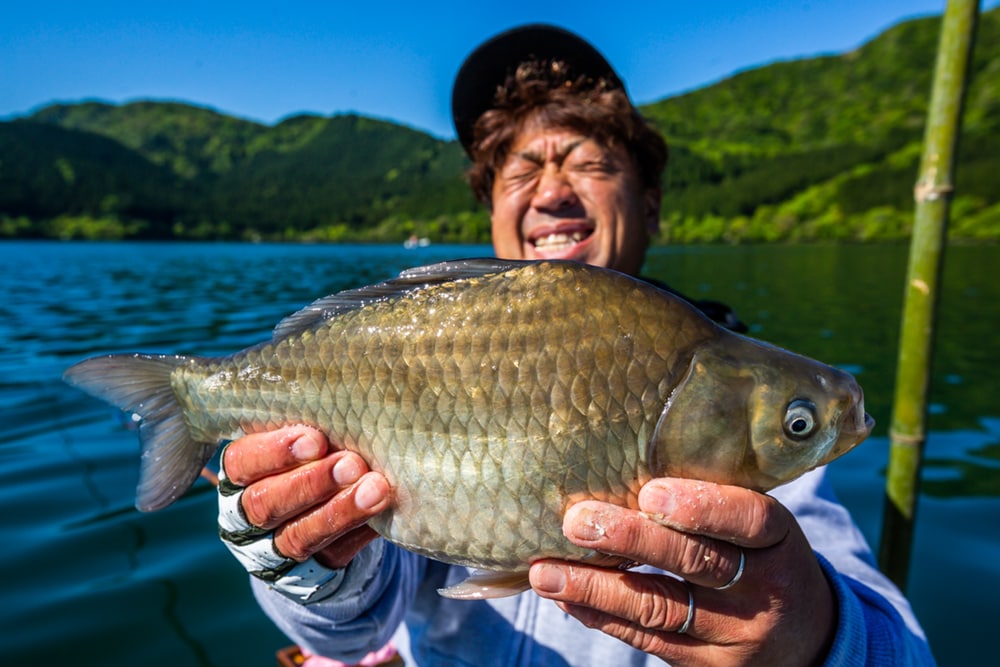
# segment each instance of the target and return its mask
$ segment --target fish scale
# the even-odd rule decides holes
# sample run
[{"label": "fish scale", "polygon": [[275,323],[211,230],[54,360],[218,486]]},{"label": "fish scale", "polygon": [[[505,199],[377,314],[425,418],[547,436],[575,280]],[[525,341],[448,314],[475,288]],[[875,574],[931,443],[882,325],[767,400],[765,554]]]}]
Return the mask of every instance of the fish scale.
[{"label": "fish scale", "polygon": [[[392,507],[369,522],[376,531],[399,546],[442,561],[506,572],[524,572],[532,560],[547,557],[586,559],[593,554],[568,542],[562,532],[562,517],[569,504],[589,497],[636,509],[639,488],[654,475],[677,474],[764,489],[798,475],[864,438],[860,390],[846,373],[719,328],[681,299],[623,274],[569,262],[510,262],[469,260],[410,270],[393,281],[327,297],[278,324],[273,340],[226,357],[213,359],[116,355],[84,361],[67,372],[67,380],[142,417],[144,460],[137,504],[147,510],[169,504],[191,483],[216,442],[297,422],[317,426],[339,445],[357,452],[390,482]],[[821,439],[803,443],[780,433],[797,394],[813,408]],[[706,443],[699,430],[699,414],[710,420],[714,442]],[[788,391],[774,407],[774,392],[788,384]]]}]

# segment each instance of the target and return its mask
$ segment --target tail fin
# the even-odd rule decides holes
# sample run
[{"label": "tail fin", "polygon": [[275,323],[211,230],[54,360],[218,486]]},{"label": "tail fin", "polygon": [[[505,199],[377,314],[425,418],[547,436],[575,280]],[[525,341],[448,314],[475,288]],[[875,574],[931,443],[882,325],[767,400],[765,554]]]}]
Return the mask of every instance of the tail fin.
[{"label": "tail fin", "polygon": [[191,362],[193,358],[166,355],[120,354],[88,359],[69,368],[63,375],[64,381],[94,396],[141,417],[139,432],[141,448],[140,476],[135,507],[142,511],[154,511],[167,506],[179,498],[197,479],[201,470],[216,450],[218,443],[198,443],[192,439],[182,413],[182,408],[171,386],[171,374],[174,369]]}]

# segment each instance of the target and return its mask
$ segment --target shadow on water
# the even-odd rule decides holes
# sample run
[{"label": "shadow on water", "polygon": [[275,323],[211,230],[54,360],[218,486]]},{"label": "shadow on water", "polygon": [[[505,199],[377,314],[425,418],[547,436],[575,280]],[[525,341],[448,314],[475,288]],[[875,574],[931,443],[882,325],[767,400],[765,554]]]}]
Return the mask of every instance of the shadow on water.
[{"label": "shadow on water", "polygon": [[[85,356],[118,351],[225,354],[268,338],[274,323],[327,293],[382,280],[410,266],[459,257],[490,255],[489,247],[431,247],[409,252],[400,247],[207,244],[112,244],[0,243],[0,408],[6,418],[0,437],[0,505],[7,539],[0,566],[11,573],[0,609],[0,653],[9,664],[64,661],[80,665],[273,664],[274,650],[288,643],[255,605],[244,574],[215,536],[215,495],[204,481],[172,507],[152,515],[133,508],[138,462],[136,434],[108,408],[61,383],[62,370]],[[1000,365],[1000,349],[993,343],[1000,320],[1000,284],[992,277],[1000,260],[1000,247],[949,248],[932,382],[930,431],[909,594],[941,665],[975,664],[994,636],[997,601],[978,592],[1000,590],[1000,536],[990,529],[1000,511],[1000,410],[990,373]],[[904,246],[744,247],[654,248],[645,272],[693,296],[731,303],[755,336],[852,371],[865,389],[867,407],[879,422],[873,438],[831,466],[831,481],[870,542],[878,542],[906,251]],[[972,591],[942,573],[957,573],[976,586]]]}]

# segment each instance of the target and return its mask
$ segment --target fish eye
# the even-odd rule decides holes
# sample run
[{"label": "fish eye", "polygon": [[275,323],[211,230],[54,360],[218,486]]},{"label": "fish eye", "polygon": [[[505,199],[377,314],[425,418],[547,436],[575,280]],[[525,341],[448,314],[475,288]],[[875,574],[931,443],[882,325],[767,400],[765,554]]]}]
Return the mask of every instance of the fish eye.
[{"label": "fish eye", "polygon": [[786,410],[784,422],[784,430],[789,437],[800,440],[809,437],[816,431],[817,425],[815,406],[812,402],[802,399],[796,399],[789,404]]}]

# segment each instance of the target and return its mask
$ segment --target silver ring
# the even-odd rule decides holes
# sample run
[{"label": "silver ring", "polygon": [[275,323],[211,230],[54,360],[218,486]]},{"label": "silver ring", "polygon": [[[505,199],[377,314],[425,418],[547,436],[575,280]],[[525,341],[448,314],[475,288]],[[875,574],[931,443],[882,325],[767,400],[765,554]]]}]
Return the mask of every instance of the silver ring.
[{"label": "silver ring", "polygon": [[737,584],[741,579],[743,575],[745,566],[745,552],[741,547],[737,547],[739,550],[740,558],[736,572],[728,582],[715,588],[715,590],[726,590]]},{"label": "silver ring", "polygon": [[689,629],[692,623],[694,615],[694,608],[695,610],[693,591],[691,586],[685,582],[688,595],[688,609],[686,618],[684,622],[675,632],[678,634],[685,634]]}]

